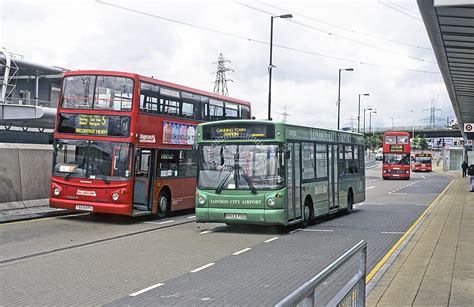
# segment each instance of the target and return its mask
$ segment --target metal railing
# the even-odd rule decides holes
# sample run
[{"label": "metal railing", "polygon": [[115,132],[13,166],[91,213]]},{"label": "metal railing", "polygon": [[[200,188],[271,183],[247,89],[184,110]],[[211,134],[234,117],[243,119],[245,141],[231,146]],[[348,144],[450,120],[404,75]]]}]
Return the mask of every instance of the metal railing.
[{"label": "metal railing", "polygon": [[[365,306],[365,289],[366,269],[367,247],[366,241],[362,240],[348,251],[341,256],[322,271],[301,286],[274,306],[280,307],[290,306]],[[349,280],[342,284],[339,282],[332,283],[328,280],[339,271],[344,271],[343,266],[351,261],[357,260],[357,254],[360,257],[357,262],[358,268],[355,272],[343,277]],[[328,299],[326,294],[325,300],[321,299],[323,295],[322,291],[317,289],[322,285],[326,286],[330,284],[332,289],[336,288],[337,292]]]},{"label": "metal railing", "polygon": [[5,100],[5,104],[16,105],[21,105],[38,106],[51,107],[51,101],[46,100],[42,100],[34,98],[12,98],[10,97]]}]

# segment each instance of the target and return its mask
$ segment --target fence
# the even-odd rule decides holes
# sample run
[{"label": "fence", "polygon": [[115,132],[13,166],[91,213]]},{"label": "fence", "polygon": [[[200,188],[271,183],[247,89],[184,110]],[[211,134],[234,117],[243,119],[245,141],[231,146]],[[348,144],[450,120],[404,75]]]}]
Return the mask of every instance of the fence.
[{"label": "fence", "polygon": [[277,304],[278,307],[291,306],[365,306],[365,287],[366,269],[367,247],[367,243],[363,240],[341,256],[318,274],[305,283]]}]

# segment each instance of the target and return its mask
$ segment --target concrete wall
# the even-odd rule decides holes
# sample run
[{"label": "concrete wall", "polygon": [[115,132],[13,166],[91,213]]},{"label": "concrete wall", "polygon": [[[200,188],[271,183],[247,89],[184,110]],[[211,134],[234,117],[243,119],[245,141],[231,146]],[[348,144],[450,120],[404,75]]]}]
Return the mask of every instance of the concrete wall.
[{"label": "concrete wall", "polygon": [[28,200],[48,198],[52,166],[52,145],[20,144],[0,144],[0,203]]}]

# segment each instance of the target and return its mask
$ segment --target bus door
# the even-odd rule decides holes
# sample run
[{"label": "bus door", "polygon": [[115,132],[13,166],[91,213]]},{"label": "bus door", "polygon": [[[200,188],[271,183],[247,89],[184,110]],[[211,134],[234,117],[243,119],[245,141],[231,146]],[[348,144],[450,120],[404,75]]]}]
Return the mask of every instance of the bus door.
[{"label": "bus door", "polygon": [[286,177],[288,190],[287,197],[287,203],[288,219],[289,221],[301,218],[301,214],[302,210],[301,205],[301,184],[300,180],[301,170],[300,149],[301,145],[298,143],[288,143],[287,149],[290,153],[290,158],[287,162],[287,179]]},{"label": "bus door", "polygon": [[152,206],[153,202],[154,162],[155,158],[155,149],[145,149],[137,148],[135,152],[135,167],[134,172],[135,175],[133,201],[133,208],[142,211],[151,211]]},{"label": "bus door", "polygon": [[328,194],[329,210],[337,208],[339,204],[338,197],[339,192],[338,173],[338,145],[328,145],[328,167],[329,165],[328,174]]}]

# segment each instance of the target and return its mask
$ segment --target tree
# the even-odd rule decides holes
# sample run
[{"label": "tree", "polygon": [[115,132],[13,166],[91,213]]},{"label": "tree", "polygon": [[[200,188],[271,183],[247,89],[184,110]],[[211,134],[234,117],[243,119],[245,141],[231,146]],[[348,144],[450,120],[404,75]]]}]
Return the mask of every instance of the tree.
[{"label": "tree", "polygon": [[366,136],[365,139],[365,145],[369,150],[373,151],[377,149],[381,146],[382,142],[382,135],[380,134],[373,134],[375,135]]},{"label": "tree", "polygon": [[423,136],[422,135],[419,139],[419,145],[418,143],[419,149],[424,150],[428,149],[429,146],[427,141],[425,137]]}]

